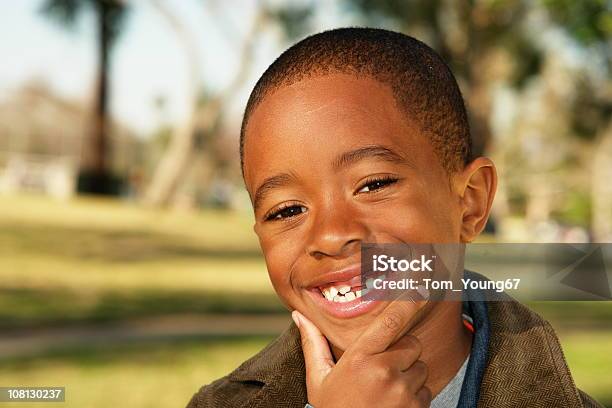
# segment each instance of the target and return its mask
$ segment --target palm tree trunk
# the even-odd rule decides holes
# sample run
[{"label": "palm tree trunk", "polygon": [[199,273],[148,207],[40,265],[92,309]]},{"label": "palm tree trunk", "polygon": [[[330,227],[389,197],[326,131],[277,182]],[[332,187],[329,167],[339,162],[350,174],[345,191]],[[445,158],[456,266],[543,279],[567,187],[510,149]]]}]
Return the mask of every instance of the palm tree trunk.
[{"label": "palm tree trunk", "polygon": [[109,13],[108,8],[104,2],[98,2],[100,9],[98,16],[99,17],[98,28],[99,53],[98,78],[95,107],[95,120],[93,128],[93,145],[94,149],[93,162],[93,168],[97,174],[103,174],[107,173],[107,137],[108,85],[109,69],[110,31],[108,25]]},{"label": "palm tree trunk", "polygon": [[94,101],[91,126],[89,130],[90,134],[89,142],[86,146],[90,150],[85,153],[85,161],[82,166],[79,182],[79,191],[84,193],[101,194],[113,194],[117,192],[108,169],[108,155],[109,151],[108,140],[108,116],[110,53],[111,46],[110,11],[108,4],[104,1],[96,2],[97,11],[96,15],[97,21],[97,50],[98,54],[97,77],[95,88]]}]

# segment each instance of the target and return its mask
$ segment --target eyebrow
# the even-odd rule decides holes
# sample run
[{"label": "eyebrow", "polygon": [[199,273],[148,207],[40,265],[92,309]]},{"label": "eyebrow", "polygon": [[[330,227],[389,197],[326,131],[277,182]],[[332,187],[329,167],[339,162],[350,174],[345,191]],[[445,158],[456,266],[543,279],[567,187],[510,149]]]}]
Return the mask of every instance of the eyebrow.
[{"label": "eyebrow", "polygon": [[[400,155],[389,148],[379,145],[369,145],[340,154],[332,163],[332,169],[337,170],[347,167],[365,159],[374,158],[393,163],[414,166],[410,162]],[[253,200],[253,206],[255,211],[258,209],[266,195],[272,190],[285,186],[296,180],[296,176],[289,173],[281,173],[265,179],[256,191]]]},{"label": "eyebrow", "polygon": [[332,165],[335,170],[339,170],[362,160],[370,158],[377,158],[381,160],[398,164],[404,164],[412,165],[405,158],[391,149],[381,145],[369,145],[341,154],[333,161]]},{"label": "eyebrow", "polygon": [[258,187],[254,196],[253,203],[254,210],[257,210],[261,203],[261,202],[270,191],[276,188],[285,186],[292,182],[296,178],[292,174],[286,173],[281,173],[274,176],[265,179],[262,184]]}]

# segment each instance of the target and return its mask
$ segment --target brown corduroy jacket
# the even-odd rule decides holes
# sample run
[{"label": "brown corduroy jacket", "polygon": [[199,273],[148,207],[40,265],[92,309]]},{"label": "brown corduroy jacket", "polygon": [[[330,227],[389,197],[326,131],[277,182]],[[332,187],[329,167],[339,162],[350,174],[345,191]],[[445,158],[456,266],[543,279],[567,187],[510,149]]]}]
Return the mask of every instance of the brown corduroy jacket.
[{"label": "brown corduroy jacket", "polygon": [[[558,339],[549,323],[516,301],[489,302],[488,309],[490,328],[487,363],[480,389],[478,407],[508,408],[513,407],[586,407],[602,407],[595,400],[576,388],[565,360]],[[292,323],[287,330],[259,353],[245,362],[232,373],[202,388],[193,396],[187,408],[219,407],[293,407],[302,408],[306,404],[305,369],[299,331]]]}]

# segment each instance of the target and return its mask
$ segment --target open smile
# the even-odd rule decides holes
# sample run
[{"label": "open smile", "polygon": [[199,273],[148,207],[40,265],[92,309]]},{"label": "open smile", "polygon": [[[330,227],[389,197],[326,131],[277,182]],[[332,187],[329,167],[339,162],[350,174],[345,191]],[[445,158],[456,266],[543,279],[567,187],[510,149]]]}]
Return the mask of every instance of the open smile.
[{"label": "open smile", "polygon": [[364,288],[361,273],[361,268],[360,264],[356,264],[341,270],[331,272],[319,277],[307,287],[307,291],[316,304],[320,307],[327,313],[340,318],[351,318],[365,313],[371,310],[378,304],[377,300],[384,296],[384,291],[373,291],[373,281],[377,278],[384,279],[384,275],[374,277],[370,277],[366,280]]}]

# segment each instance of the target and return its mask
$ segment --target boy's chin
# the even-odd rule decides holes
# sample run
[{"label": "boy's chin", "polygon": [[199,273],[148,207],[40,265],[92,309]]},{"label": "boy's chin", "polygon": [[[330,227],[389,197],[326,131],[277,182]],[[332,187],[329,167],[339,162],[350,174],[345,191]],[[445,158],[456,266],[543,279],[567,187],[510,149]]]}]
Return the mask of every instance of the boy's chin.
[{"label": "boy's chin", "polygon": [[331,325],[322,330],[322,332],[329,342],[335,349],[343,352],[353,345],[364,331],[365,327],[361,325],[355,326],[349,324],[343,327],[340,327],[336,325]]}]

